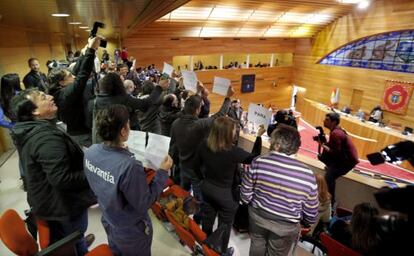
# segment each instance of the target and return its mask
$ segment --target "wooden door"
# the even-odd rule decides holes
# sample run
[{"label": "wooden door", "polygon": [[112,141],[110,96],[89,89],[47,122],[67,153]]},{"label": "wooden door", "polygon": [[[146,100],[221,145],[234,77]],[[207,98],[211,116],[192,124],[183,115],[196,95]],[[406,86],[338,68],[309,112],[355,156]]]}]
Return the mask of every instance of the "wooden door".
[{"label": "wooden door", "polygon": [[350,107],[352,111],[352,112],[356,112],[360,109],[363,96],[363,90],[353,89],[351,100]]}]

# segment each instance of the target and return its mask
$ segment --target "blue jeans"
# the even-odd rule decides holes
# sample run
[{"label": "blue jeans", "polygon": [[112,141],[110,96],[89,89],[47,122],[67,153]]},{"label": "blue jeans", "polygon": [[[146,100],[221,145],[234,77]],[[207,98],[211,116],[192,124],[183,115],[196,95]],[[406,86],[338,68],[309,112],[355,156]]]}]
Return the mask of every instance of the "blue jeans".
[{"label": "blue jeans", "polygon": [[68,221],[47,221],[50,231],[50,244],[54,243],[76,231],[80,231],[82,233],[82,237],[76,244],[76,249],[78,256],[83,256],[88,252],[88,248],[84,237],[84,233],[86,232],[88,224],[88,220],[87,209],[80,215]]}]

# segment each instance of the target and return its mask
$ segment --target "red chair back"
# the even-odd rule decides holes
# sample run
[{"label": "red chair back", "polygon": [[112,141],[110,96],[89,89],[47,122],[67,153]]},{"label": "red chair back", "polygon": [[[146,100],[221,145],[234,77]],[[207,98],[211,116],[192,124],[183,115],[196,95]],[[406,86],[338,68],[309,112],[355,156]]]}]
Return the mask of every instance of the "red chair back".
[{"label": "red chair back", "polygon": [[35,255],[38,251],[38,246],[33,238],[26,229],[24,221],[20,217],[15,210],[9,209],[0,217],[0,235],[1,239],[8,249],[9,249],[14,253],[21,256],[28,256]]},{"label": "red chair back", "polygon": [[202,245],[203,251],[205,256],[220,256],[220,255],[206,245],[204,244]]},{"label": "red chair back", "polygon": [[347,216],[352,215],[352,210],[345,208],[341,207],[337,207],[336,212],[336,216],[340,217],[344,217]]},{"label": "red chair back", "polygon": [[41,249],[44,249],[48,247],[50,243],[50,232],[49,227],[46,221],[38,219],[37,220],[37,224],[39,240],[39,244]]},{"label": "red chair back", "polygon": [[321,233],[320,237],[322,245],[324,246],[327,251],[327,255],[330,256],[360,256],[362,255],[346,246],[335,240],[331,237],[325,233]]},{"label": "red chair back", "polygon": [[165,214],[168,220],[174,227],[178,236],[179,236],[180,240],[183,244],[188,246],[192,251],[194,251],[195,243],[195,239],[193,235],[188,231],[181,226],[181,225],[176,222],[174,218],[168,210],[165,210]]},{"label": "red chair back", "polygon": [[202,244],[207,237],[205,233],[193,219],[189,218],[189,229],[191,233],[195,238],[198,243]]}]

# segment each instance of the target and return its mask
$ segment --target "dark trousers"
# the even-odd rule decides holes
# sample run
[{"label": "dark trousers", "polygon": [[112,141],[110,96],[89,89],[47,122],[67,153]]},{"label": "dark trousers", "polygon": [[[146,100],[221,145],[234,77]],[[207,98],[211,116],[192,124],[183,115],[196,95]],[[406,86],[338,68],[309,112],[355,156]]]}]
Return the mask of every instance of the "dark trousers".
[{"label": "dark trousers", "polygon": [[328,190],[332,197],[332,201],[331,199],[332,205],[335,201],[335,193],[336,181],[339,177],[344,175],[352,169],[352,167],[347,167],[332,165],[334,166],[326,166],[325,169],[326,173],[325,174],[325,179],[327,183],[328,187]]},{"label": "dark trousers", "polygon": [[88,252],[88,248],[84,237],[84,233],[86,232],[88,224],[88,220],[87,209],[82,214],[68,221],[47,221],[50,231],[50,244],[54,243],[76,231],[80,231],[82,233],[82,237],[76,244],[76,248],[78,256],[83,256]]},{"label": "dark trousers", "polygon": [[150,256],[151,254],[151,248],[153,233],[152,224],[149,218],[145,220],[140,220],[137,224],[126,227],[117,227],[111,226],[102,218],[101,220],[106,233],[108,237],[108,243],[111,249],[112,253],[116,256],[133,256],[131,255]]},{"label": "dark trousers", "polygon": [[[181,179],[180,184],[183,189],[187,191],[193,190],[193,194],[195,199],[196,199],[198,206],[200,206],[202,202],[201,185],[202,181],[200,179],[196,174],[194,170],[188,168],[182,167],[180,164],[180,173]],[[195,213],[193,217],[196,222],[200,224],[202,217],[202,212],[197,212],[199,213]],[[196,207],[199,208],[201,207]]]},{"label": "dark trousers", "polygon": [[209,236],[212,232],[215,219],[218,214],[218,223],[219,227],[224,225],[226,226],[226,230],[223,236],[222,247],[222,252],[226,251],[228,246],[231,230],[231,229],[238,206],[238,202],[234,201],[232,192],[231,188],[225,188],[219,187],[207,181],[204,181],[202,187],[202,194],[203,198],[202,209],[203,214],[202,229]]},{"label": "dark trousers", "polygon": [[300,223],[291,223],[284,221],[280,221],[272,220],[262,217],[255,208],[249,205],[249,227],[251,242],[249,256],[278,256],[295,255],[295,248],[299,237],[300,229]]}]

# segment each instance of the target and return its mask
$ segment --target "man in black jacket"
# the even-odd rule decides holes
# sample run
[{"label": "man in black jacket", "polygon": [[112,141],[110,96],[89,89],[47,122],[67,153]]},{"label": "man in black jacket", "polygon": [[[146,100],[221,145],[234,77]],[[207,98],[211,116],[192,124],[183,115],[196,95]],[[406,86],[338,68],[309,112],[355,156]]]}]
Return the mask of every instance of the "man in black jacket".
[{"label": "man in black jacket", "polygon": [[[179,161],[181,181],[181,186],[188,191],[192,187],[194,196],[199,203],[201,203],[201,193],[200,182],[202,178],[197,175],[198,171],[194,169],[197,167],[196,156],[197,149],[200,144],[207,136],[216,117],[227,115],[231,102],[230,97],[234,94],[234,90],[230,88],[226,97],[219,111],[213,115],[207,118],[198,119],[201,109],[201,104],[202,100],[200,96],[194,95],[188,98],[185,103],[184,110],[184,114],[173,122],[171,129],[170,154],[172,156],[178,155]],[[195,215],[194,220],[198,222],[200,221],[201,217],[200,215]]]},{"label": "man in black jacket", "polygon": [[[83,169],[83,152],[76,142],[67,134],[58,128],[53,121],[57,112],[57,108],[53,101],[53,97],[35,89],[30,89],[20,93],[12,101],[12,109],[17,121],[11,133],[12,137],[19,154],[22,166],[25,171],[25,177],[27,188],[27,200],[37,218],[47,221],[50,231],[50,243],[53,243],[78,230],[83,234],[86,230],[88,223],[87,208],[96,201],[85,176]],[[87,251],[86,240],[83,238],[76,244],[78,255],[84,255]]]},{"label": "man in black jacket", "polygon": [[58,108],[57,118],[67,124],[67,132],[81,145],[89,146],[91,143],[90,135],[91,131],[87,126],[84,111],[85,108],[83,98],[84,92],[86,85],[94,66],[95,52],[99,46],[100,38],[96,37],[88,40],[88,44],[83,51],[84,55],[79,58],[76,69],[77,71],[76,77],[66,69],[60,68],[54,68],[49,75],[49,93],[53,96]]},{"label": "man in black jacket", "polygon": [[24,78],[23,81],[24,84],[26,89],[35,88],[36,88],[42,91],[46,91],[47,89],[47,79],[45,74],[41,72],[40,71],[40,65],[38,59],[34,58],[30,58],[28,61],[28,64],[31,70],[30,71]]}]

